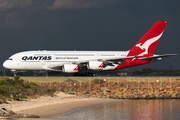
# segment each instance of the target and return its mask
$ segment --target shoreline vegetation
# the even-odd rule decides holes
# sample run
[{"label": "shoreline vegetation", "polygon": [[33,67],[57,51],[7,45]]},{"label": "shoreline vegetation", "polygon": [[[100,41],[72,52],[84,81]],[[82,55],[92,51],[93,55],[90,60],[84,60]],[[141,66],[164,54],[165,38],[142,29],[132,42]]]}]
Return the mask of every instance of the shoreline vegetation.
[{"label": "shoreline vegetation", "polygon": [[20,76],[16,76],[13,78],[9,78],[5,76],[2,76],[4,77],[0,78],[0,100],[1,102],[5,102],[7,100],[21,100],[29,98],[34,98],[45,95],[54,96],[52,95],[56,92],[55,88],[53,88],[51,89],[40,86],[33,82],[29,81],[24,81]]},{"label": "shoreline vegetation", "polygon": [[7,109],[7,105],[12,101],[20,101],[30,98],[36,98],[42,96],[48,95],[49,96],[53,96],[56,90],[55,89],[55,88],[50,89],[48,88],[42,87],[36,84],[36,83],[24,81],[24,80],[19,77],[21,76],[16,76],[12,79],[5,76],[3,76],[0,80],[0,102],[1,104],[5,104],[5,107],[1,107],[0,112],[0,116],[11,117],[17,118],[28,117],[32,118],[36,118],[39,117],[35,115],[31,115],[17,114],[13,112],[15,111],[12,111],[12,105],[10,103],[10,107],[11,109]]},{"label": "shoreline vegetation", "polygon": [[[37,78],[36,82],[32,79],[33,82],[31,82],[31,78],[26,77],[22,79],[21,77],[17,76],[10,78],[3,76],[0,80],[0,107],[5,108],[10,111],[17,112],[20,117],[28,117],[33,114],[37,115],[41,115],[45,116],[42,110],[39,114],[37,110],[32,111],[28,113],[28,110],[36,108],[43,110],[43,107],[51,106],[56,105],[54,106],[63,105],[67,105],[71,103],[76,103],[86,101],[87,103],[91,101],[91,105],[98,103],[117,101],[125,101],[122,99],[180,99],[180,78],[153,78],[155,77],[150,78],[128,77],[129,78],[122,77],[124,78],[114,77],[97,77],[99,78],[94,77],[88,78],[90,77],[83,77],[78,79],[77,77],[72,77],[65,80],[58,80],[59,77],[51,78]],[[8,116],[7,113],[0,112],[2,116]],[[50,115],[57,114],[61,114],[59,113],[46,112]],[[74,104],[68,109],[74,109],[76,105]],[[47,79],[51,79],[52,82],[47,82]],[[62,110],[62,112],[66,112],[68,110]],[[15,112],[13,115],[17,117]],[[25,112],[27,114],[21,114]],[[39,79],[44,79],[44,81]]]}]

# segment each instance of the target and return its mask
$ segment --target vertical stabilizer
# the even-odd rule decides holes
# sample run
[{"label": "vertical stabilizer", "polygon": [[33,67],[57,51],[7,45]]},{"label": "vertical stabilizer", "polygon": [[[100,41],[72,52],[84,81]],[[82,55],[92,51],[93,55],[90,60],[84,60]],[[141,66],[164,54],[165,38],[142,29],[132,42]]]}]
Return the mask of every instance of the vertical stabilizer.
[{"label": "vertical stabilizer", "polygon": [[154,53],[160,39],[162,35],[166,25],[168,21],[157,21],[149,30],[135,45],[129,52],[127,56],[135,56],[139,55],[142,56],[140,55],[149,56],[153,56]]}]

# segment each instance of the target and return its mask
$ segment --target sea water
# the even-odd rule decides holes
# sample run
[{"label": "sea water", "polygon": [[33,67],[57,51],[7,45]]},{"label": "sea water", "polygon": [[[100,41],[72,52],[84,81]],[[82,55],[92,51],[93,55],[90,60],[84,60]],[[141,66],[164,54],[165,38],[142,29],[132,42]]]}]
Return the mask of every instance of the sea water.
[{"label": "sea water", "polygon": [[60,119],[69,120],[133,120],[131,119],[136,120],[180,120],[180,100],[178,99],[165,99],[161,100],[157,99],[155,100],[129,100],[125,101],[106,104],[102,104],[85,108],[80,108],[69,111],[69,112],[58,115],[51,116],[45,117],[48,118]]}]

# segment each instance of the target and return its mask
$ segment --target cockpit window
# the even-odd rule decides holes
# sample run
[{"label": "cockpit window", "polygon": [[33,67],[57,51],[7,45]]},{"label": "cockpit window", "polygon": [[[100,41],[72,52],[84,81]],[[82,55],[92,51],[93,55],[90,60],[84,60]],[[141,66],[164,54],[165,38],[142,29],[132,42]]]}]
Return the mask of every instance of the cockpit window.
[{"label": "cockpit window", "polygon": [[11,58],[7,59],[10,60],[14,60]]}]

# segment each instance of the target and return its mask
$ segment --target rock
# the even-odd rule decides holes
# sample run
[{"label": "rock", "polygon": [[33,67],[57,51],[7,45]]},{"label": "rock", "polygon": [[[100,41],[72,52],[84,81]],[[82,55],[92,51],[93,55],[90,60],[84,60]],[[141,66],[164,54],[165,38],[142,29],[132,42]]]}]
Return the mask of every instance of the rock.
[{"label": "rock", "polygon": [[123,88],[119,88],[119,91],[123,91]]},{"label": "rock", "polygon": [[161,99],[167,99],[167,95],[164,93],[162,94],[160,94],[159,97]]},{"label": "rock", "polygon": [[104,94],[102,97],[103,99],[107,98]]},{"label": "rock", "polygon": [[99,94],[98,98],[102,98],[101,94],[100,96]]},{"label": "rock", "polygon": [[134,99],[138,99],[139,97],[139,95],[134,95]]},{"label": "rock", "polygon": [[176,87],[175,90],[176,91],[180,91],[180,87]]},{"label": "rock", "polygon": [[177,93],[176,95],[176,99],[177,97],[179,100],[180,96],[180,93]]},{"label": "rock", "polygon": [[126,99],[127,98],[127,94],[123,94],[123,98]]},{"label": "rock", "polygon": [[149,94],[145,94],[145,99],[148,99],[149,98]]},{"label": "rock", "polygon": [[134,99],[135,98],[133,94],[129,95],[126,97],[129,99]]},{"label": "rock", "polygon": [[127,90],[127,88],[123,88],[123,90],[121,91],[126,92]]},{"label": "rock", "polygon": [[14,114],[16,114],[12,111],[9,111],[6,113],[12,116]]},{"label": "rock", "polygon": [[110,98],[110,95],[106,95],[107,98]]},{"label": "rock", "polygon": [[120,99],[123,99],[123,96],[122,95],[118,95],[119,100]]},{"label": "rock", "polygon": [[167,98],[170,99],[171,99],[171,94],[167,94]]},{"label": "rock", "polygon": [[102,93],[106,95],[108,93],[106,92],[110,92],[111,91],[107,88],[109,87],[101,87],[101,91],[104,92]]},{"label": "rock", "polygon": [[139,94],[139,99],[143,99],[143,94],[141,94],[140,96]]},{"label": "rock", "polygon": [[165,89],[164,88],[163,93],[167,93],[167,90]]},{"label": "rock", "polygon": [[113,99],[119,99],[119,97],[117,96],[113,96]]},{"label": "rock", "polygon": [[172,95],[174,92],[171,90],[170,89],[167,93]]},{"label": "rock", "polygon": [[90,95],[95,98],[96,98],[96,95]]},{"label": "rock", "polygon": [[149,99],[156,99],[156,96],[154,94],[150,94],[149,97]]},{"label": "rock", "polygon": [[171,96],[172,99],[176,99],[176,93],[173,93]]},{"label": "rock", "polygon": [[159,94],[155,93],[157,94],[154,94],[156,99],[159,99]]},{"label": "rock", "polygon": [[139,97],[142,99],[146,99],[147,96],[144,94]]}]

